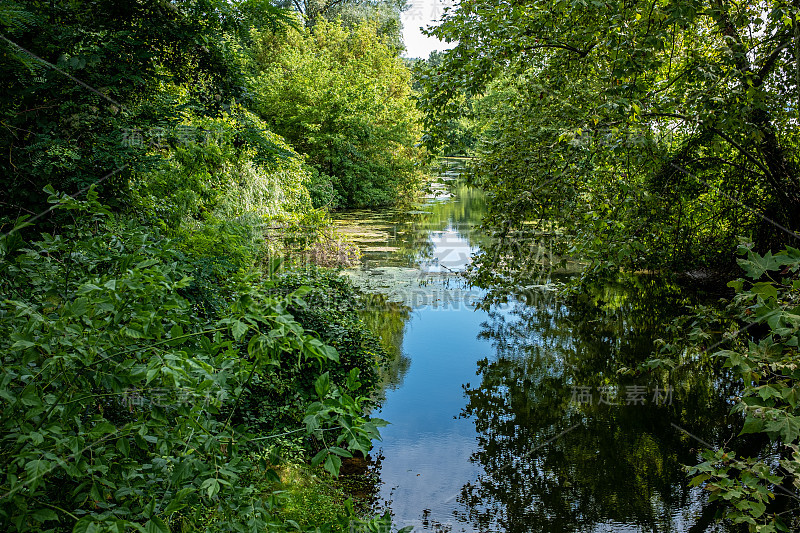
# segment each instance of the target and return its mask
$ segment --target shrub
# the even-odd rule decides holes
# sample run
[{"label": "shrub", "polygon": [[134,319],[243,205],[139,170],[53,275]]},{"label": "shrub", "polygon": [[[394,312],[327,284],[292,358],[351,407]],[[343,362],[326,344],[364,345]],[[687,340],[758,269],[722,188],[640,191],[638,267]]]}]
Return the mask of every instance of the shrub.
[{"label": "shrub", "polygon": [[304,309],[305,287],[274,291],[267,280],[239,275],[220,289],[223,303],[215,316],[201,313],[184,294],[192,282],[184,256],[170,241],[151,228],[111,215],[90,189],[89,200],[82,203],[48,189],[52,203],[76,217],[56,235],[46,234],[27,245],[12,232],[0,239],[0,289],[7,297],[0,305],[0,402],[2,406],[0,441],[0,529],[22,531],[169,531],[167,523],[182,531],[282,531],[285,525],[273,515],[279,502],[269,486],[277,477],[261,451],[263,438],[253,434],[253,429],[275,429],[266,425],[254,428],[239,423],[247,391],[285,369],[304,368],[316,395],[294,406],[306,415],[296,429],[330,444],[319,451],[315,460],[336,474],[342,456],[368,448],[379,423],[364,419],[359,372],[351,355],[343,356],[349,370],[341,388],[336,385],[345,369],[337,369],[338,352],[304,327],[291,313]]}]

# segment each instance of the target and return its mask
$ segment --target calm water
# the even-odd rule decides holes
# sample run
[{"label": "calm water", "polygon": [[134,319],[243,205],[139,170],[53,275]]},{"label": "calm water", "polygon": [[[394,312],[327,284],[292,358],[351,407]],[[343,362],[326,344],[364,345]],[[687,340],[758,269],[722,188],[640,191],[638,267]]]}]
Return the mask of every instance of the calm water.
[{"label": "calm water", "polygon": [[697,489],[688,489],[682,464],[697,464],[698,439],[716,443],[729,436],[728,402],[733,393],[700,372],[687,372],[662,383],[649,376],[621,377],[615,370],[621,366],[633,367],[649,355],[661,324],[681,309],[682,292],[656,279],[636,278],[569,302],[558,300],[555,291],[543,289],[534,301],[480,311],[471,304],[483,294],[466,286],[459,273],[485,240],[476,229],[485,208],[484,197],[454,180],[436,187],[425,204],[407,212],[352,212],[340,214],[339,228],[358,241],[364,251],[363,266],[348,273],[360,286],[380,293],[381,306],[364,314],[395,358],[386,372],[383,407],[376,415],[391,422],[375,446],[384,456],[380,469],[382,502],[392,510],[399,527],[411,525],[418,531],[489,532],[680,532],[723,531],[709,526],[716,511]]}]

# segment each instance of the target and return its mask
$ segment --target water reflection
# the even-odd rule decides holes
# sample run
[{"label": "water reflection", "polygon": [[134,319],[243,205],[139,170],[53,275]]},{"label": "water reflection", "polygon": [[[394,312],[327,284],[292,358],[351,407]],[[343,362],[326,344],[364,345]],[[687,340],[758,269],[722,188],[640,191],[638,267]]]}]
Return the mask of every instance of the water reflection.
[{"label": "water reflection", "polygon": [[492,312],[480,335],[493,343],[494,356],[478,362],[479,385],[464,387],[468,402],[461,415],[474,421],[480,448],[470,459],[484,470],[477,481],[466,483],[459,497],[458,520],[472,523],[476,531],[547,532],[639,531],[680,532],[708,531],[716,510],[697,489],[689,488],[681,464],[696,464],[699,443],[674,427],[673,422],[702,440],[717,444],[724,436],[729,393],[703,377],[708,373],[685,372],[664,383],[647,375],[623,378],[614,371],[620,366],[631,366],[647,357],[659,326],[673,314],[680,294],[658,279],[632,278],[628,284],[602,288],[594,297],[562,303],[546,296],[531,305],[518,305],[509,313]]},{"label": "water reflection", "polygon": [[367,269],[391,266],[418,269],[421,264],[445,255],[448,261],[459,257],[463,261],[485,241],[486,237],[475,230],[486,210],[485,198],[481,192],[466,186],[462,181],[453,181],[448,184],[452,195],[447,198],[430,198],[424,203],[409,210],[386,210],[378,212],[370,210],[353,210],[335,213],[337,230],[359,244],[363,253],[362,268]]},{"label": "water reflection", "polygon": [[380,394],[384,394],[388,390],[393,390],[401,386],[410,365],[410,359],[403,351],[403,342],[405,327],[412,309],[400,303],[389,301],[385,294],[377,293],[371,293],[364,296],[365,303],[360,313],[360,317],[371,331],[378,335],[382,347],[389,355],[389,360],[381,369],[381,382],[379,386]]},{"label": "water reflection", "polygon": [[470,245],[468,240],[452,225],[448,225],[444,230],[429,232],[429,240],[430,246],[420,265],[421,271],[425,273],[456,273],[463,272],[470,263],[472,255],[478,251],[478,247]]},{"label": "water reflection", "polygon": [[451,198],[438,197],[410,212],[352,212],[343,214],[337,225],[363,246],[363,265],[347,274],[366,290],[380,292],[364,315],[394,358],[385,372],[385,400],[379,416],[392,422],[376,445],[383,452],[381,496],[389,505],[399,526],[414,525],[415,531],[490,532],[680,532],[723,531],[712,524],[716,510],[698,489],[688,488],[682,464],[697,464],[698,439],[715,444],[730,438],[737,421],[728,420],[728,400],[736,393],[732,382],[713,382],[713,373],[697,367],[665,377],[618,374],[618,368],[634,368],[649,356],[664,324],[683,310],[684,300],[696,298],[661,279],[641,276],[602,286],[571,300],[558,300],[554,291],[533,291],[528,302],[477,311],[472,303],[484,293],[466,285],[459,273],[468,265],[470,255],[487,241],[475,230],[486,207],[481,193],[451,182]]},{"label": "water reflection", "polygon": [[378,292],[387,296],[388,301],[403,304],[413,309],[429,305],[440,308],[471,307],[474,301],[483,296],[483,291],[472,291],[463,278],[452,275],[463,271],[470,264],[472,255],[488,240],[476,229],[487,209],[484,195],[456,178],[454,171],[446,177],[447,194],[443,195],[440,188],[422,203],[409,210],[386,210],[382,211],[356,210],[337,213],[335,223],[339,232],[358,244],[362,252],[361,267],[348,270],[347,274],[357,286],[368,292]]}]

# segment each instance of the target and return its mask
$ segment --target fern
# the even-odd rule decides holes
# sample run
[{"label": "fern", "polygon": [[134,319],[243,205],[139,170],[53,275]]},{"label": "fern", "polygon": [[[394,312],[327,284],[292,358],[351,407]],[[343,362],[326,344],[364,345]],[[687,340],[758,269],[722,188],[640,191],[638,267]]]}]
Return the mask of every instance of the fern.
[{"label": "fern", "polygon": [[[35,14],[27,11],[17,4],[9,2],[0,3],[0,27],[4,33],[12,36],[25,31],[29,31],[38,26],[38,19]],[[11,56],[20,61],[33,75],[41,69],[37,60],[17,45],[5,35],[0,35],[11,50]]]},{"label": "fern", "polygon": [[8,2],[0,5],[0,26],[2,26],[4,31],[9,31],[12,35],[17,32],[30,30],[38,25],[37,17],[32,13],[27,11],[17,4]]}]

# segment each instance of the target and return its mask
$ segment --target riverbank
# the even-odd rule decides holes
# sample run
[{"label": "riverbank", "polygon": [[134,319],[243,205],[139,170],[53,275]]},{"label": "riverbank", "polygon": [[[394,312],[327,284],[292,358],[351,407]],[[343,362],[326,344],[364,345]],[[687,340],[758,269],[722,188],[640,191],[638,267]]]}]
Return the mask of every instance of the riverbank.
[{"label": "riverbank", "polygon": [[[0,393],[3,402],[2,465],[6,477],[0,521],[26,516],[32,498],[73,516],[64,522],[53,512],[38,512],[36,530],[58,532],[126,529],[143,521],[149,531],[211,531],[223,523],[274,531],[323,526],[347,532],[352,522],[379,523],[343,500],[346,485],[327,491],[325,475],[338,475],[344,458],[368,452],[383,422],[367,416],[386,355],[380,343],[358,317],[357,292],[336,274],[314,268],[280,273],[278,261],[271,261],[266,272],[245,269],[203,276],[201,257],[184,255],[175,242],[147,226],[116,217],[91,194],[85,202],[63,195],[54,209],[83,212],[85,217],[63,228],[57,238],[45,234],[27,243],[3,237],[0,284],[9,298],[0,303],[0,331],[3,342]],[[93,513],[80,511],[91,500]],[[311,467],[299,470],[292,465],[310,463]],[[306,499],[308,487],[317,499]],[[288,517],[306,514],[304,521]],[[123,508],[130,518],[120,518]]]}]

